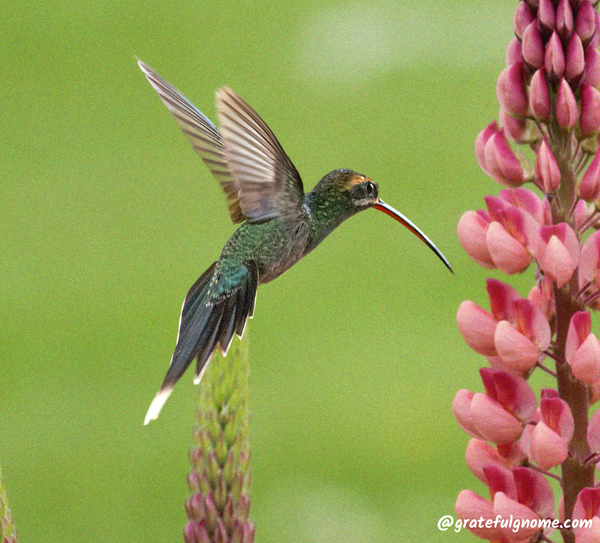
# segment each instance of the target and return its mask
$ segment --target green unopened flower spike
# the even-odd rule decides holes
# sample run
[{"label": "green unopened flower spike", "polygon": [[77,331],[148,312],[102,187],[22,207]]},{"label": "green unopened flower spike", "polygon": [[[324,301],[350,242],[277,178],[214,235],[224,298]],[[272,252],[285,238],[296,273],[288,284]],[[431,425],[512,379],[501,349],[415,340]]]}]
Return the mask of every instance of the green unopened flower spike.
[{"label": "green unopened flower spike", "polygon": [[248,334],[242,340],[234,343],[226,359],[216,353],[201,382],[197,415],[197,425],[193,433],[194,443],[189,455],[192,469],[188,476],[188,484],[191,494],[184,508],[189,519],[184,531],[184,542],[189,543],[231,543],[236,542],[253,543],[255,526],[248,521],[250,502],[249,434],[248,389]]},{"label": "green unopened flower spike", "polygon": [[12,512],[8,505],[7,497],[1,470],[0,468],[0,542],[5,543],[17,543],[17,538],[16,527],[14,523]]}]

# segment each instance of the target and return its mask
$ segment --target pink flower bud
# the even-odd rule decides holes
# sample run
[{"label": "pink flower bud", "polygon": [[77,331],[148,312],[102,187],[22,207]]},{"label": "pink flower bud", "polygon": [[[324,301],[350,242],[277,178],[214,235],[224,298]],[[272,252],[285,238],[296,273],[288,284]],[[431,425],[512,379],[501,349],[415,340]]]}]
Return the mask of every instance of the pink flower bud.
[{"label": "pink flower bud", "polygon": [[587,440],[591,450],[594,452],[600,452],[600,411],[596,411],[592,416],[588,424],[587,433]]},{"label": "pink flower bud", "polygon": [[539,3],[537,17],[539,24],[539,26],[543,33],[551,33],[555,26],[555,12],[551,0],[539,0]]},{"label": "pink flower bud", "polygon": [[541,67],[544,63],[544,47],[537,23],[536,21],[532,21],[525,29],[523,33],[521,48],[524,61],[531,67],[535,69]]},{"label": "pink flower bud", "polygon": [[521,43],[518,38],[514,37],[509,43],[506,50],[505,55],[505,63],[507,67],[515,63],[522,62],[523,60],[521,49]]},{"label": "pink flower bud", "polygon": [[465,212],[461,217],[457,226],[457,234],[463,248],[468,255],[480,265],[485,268],[493,269],[495,266],[486,244],[486,233],[491,221],[488,215],[484,211],[480,210],[476,212],[470,211]]},{"label": "pink flower bud", "polygon": [[585,71],[583,81],[584,82],[596,87],[600,84],[600,54],[595,46],[589,45],[585,51]]},{"label": "pink flower bud", "polygon": [[[516,532],[513,527],[507,526],[501,529],[504,536],[508,541],[529,541],[539,530],[537,523],[539,516],[526,506],[521,504],[516,501],[511,499],[501,492],[497,492],[494,497],[493,502],[493,506],[494,514],[499,516],[504,519],[512,518],[518,522],[519,529]],[[535,528],[531,528],[532,521],[535,521]]]},{"label": "pink flower bud", "polygon": [[529,8],[525,2],[521,1],[518,6],[514,16],[514,21],[515,33],[518,38],[522,38],[524,32],[526,28],[530,23],[534,22],[534,18]]},{"label": "pink flower bud", "polygon": [[582,177],[578,187],[578,192],[579,196],[587,201],[594,201],[600,197],[600,153],[597,152]]},{"label": "pink flower bud", "polygon": [[536,155],[536,177],[537,181],[543,188],[546,193],[554,193],[558,188],[561,181],[561,174],[556,160],[544,137],[538,149]]},{"label": "pink flower bud", "polygon": [[583,42],[586,43],[593,38],[596,28],[596,17],[597,13],[589,0],[583,0],[579,6],[575,24],[575,30]]},{"label": "pink flower bud", "polygon": [[556,10],[556,28],[562,40],[567,40],[571,36],[574,27],[573,14],[569,0],[560,0]]},{"label": "pink flower bud", "polygon": [[522,430],[522,425],[514,416],[509,413],[497,402],[485,394],[479,393],[475,393],[471,403],[471,408],[472,420],[477,430],[482,437],[497,444],[505,444],[512,443],[520,434]]},{"label": "pink flower bud", "polygon": [[473,302],[469,301],[463,301],[459,307],[457,314],[457,323],[460,333],[467,344],[475,351],[485,356],[492,356],[496,354],[494,343],[494,334],[496,326],[496,322],[492,315]]},{"label": "pink flower bud", "polygon": [[565,66],[565,59],[562,44],[556,31],[554,31],[546,46],[544,58],[544,66],[549,77],[553,80],[557,80],[563,77]]},{"label": "pink flower bud", "polygon": [[585,66],[585,57],[583,45],[579,36],[575,32],[572,36],[567,45],[565,59],[565,78],[570,81],[574,80],[583,73]]},{"label": "pink flower bud", "polygon": [[497,466],[507,468],[511,465],[503,456],[501,456],[496,448],[483,439],[472,438],[469,442],[465,454],[465,458],[468,466],[472,473],[481,481],[485,483],[486,479],[483,469],[487,466]]},{"label": "pink flower bud", "polygon": [[580,123],[581,133],[583,138],[589,137],[597,134],[600,130],[600,93],[597,89],[586,83],[581,85],[581,110]]},{"label": "pink flower bud", "polygon": [[526,181],[526,176],[521,162],[517,157],[508,142],[502,128],[489,139],[485,145],[484,154],[485,165],[488,170],[487,173],[496,181],[501,184],[512,186],[516,186],[520,185]]},{"label": "pink flower bud", "polygon": [[485,158],[485,147],[487,143],[492,136],[498,132],[499,128],[496,121],[492,121],[486,128],[479,133],[476,139],[475,144],[475,152],[478,163],[481,169],[486,173],[489,171],[486,165]]},{"label": "pink flower bud", "polygon": [[560,127],[564,129],[570,129],[574,128],[577,122],[578,112],[576,99],[570,86],[564,78],[562,78],[559,84],[556,103],[556,118]]},{"label": "pink flower bud", "polygon": [[521,52],[521,43],[518,38],[514,38],[509,41],[504,54],[504,61],[507,66],[509,66],[518,62],[523,62],[523,55]]},{"label": "pink flower bud", "polygon": [[545,122],[549,120],[551,115],[551,101],[549,95],[545,72],[544,68],[541,68],[535,72],[531,80],[529,91],[529,107],[533,115],[539,121]]},{"label": "pink flower bud", "polygon": [[500,106],[506,110],[509,114],[518,118],[524,118],[527,114],[527,95],[523,79],[523,64],[520,62],[510,65],[502,71],[498,78],[496,89],[497,96]]},{"label": "pink flower bud", "polygon": [[501,223],[493,221],[490,225],[486,233],[486,243],[490,254],[496,268],[509,275],[522,272],[531,264],[531,258],[524,246],[509,233]]},{"label": "pink flower bud", "polygon": [[457,518],[465,521],[477,519],[491,520],[491,528],[485,528],[486,522],[477,523],[466,523],[466,528],[475,535],[481,538],[491,541],[501,541],[502,535],[498,527],[495,528],[493,522],[495,515],[492,503],[469,490],[462,490],[458,496],[455,505],[455,510]]}]

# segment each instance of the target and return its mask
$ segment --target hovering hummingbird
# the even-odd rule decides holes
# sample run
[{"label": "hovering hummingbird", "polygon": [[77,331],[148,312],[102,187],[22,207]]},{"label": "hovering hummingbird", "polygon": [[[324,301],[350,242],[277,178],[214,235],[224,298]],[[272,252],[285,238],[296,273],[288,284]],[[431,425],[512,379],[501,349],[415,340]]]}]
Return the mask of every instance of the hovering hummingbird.
[{"label": "hovering hummingbird", "polygon": [[138,59],[138,64],[192,145],[224,190],[232,223],[243,223],[227,242],[218,261],[211,264],[190,289],[183,303],[176,346],[165,378],[146,415],[145,424],[157,418],[173,387],[192,362],[196,358],[195,384],[199,382],[216,348],[225,357],[234,334],[242,337],[247,319],[253,317],[257,287],[276,278],[313,250],[329,234],[346,219],[363,210],[374,208],[389,215],[405,226],[432,249],[451,272],[451,266],[433,242],[411,221],[379,198],[378,185],[366,176],[347,169],[334,170],[323,177],[310,193],[305,194],[301,177],[275,136],[259,115],[231,89],[224,87],[216,92],[216,105],[220,130],[182,94],[147,65]]}]

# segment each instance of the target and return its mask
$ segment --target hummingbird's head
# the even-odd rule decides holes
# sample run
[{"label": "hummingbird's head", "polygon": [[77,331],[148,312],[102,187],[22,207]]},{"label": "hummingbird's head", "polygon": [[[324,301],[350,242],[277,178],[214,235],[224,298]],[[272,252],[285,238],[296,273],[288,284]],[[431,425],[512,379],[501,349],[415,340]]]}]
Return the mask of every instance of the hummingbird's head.
[{"label": "hummingbird's head", "polygon": [[374,181],[367,177],[352,170],[344,169],[339,169],[329,173],[321,182],[325,182],[325,185],[329,185],[328,191],[338,194],[346,203],[349,212],[353,214],[357,212],[374,206],[379,201],[378,192],[378,186]]}]

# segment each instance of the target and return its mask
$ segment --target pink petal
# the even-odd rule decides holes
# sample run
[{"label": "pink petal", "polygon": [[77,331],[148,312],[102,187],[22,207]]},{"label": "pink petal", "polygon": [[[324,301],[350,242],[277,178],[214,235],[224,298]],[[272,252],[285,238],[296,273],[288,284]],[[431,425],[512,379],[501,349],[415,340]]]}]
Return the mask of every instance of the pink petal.
[{"label": "pink petal", "polygon": [[553,235],[550,239],[542,255],[537,259],[540,266],[546,274],[554,280],[559,288],[563,287],[570,279],[578,263],[572,259],[571,255],[563,243],[558,237]]},{"label": "pink petal", "polygon": [[526,212],[534,218],[539,223],[544,223],[544,208],[542,202],[538,196],[532,191],[522,187],[521,187],[500,190],[498,197],[517,208]]},{"label": "pink petal", "polygon": [[486,479],[483,471],[483,467],[493,465],[506,468],[509,468],[509,462],[499,454],[497,449],[486,441],[476,438],[472,438],[468,443],[465,454],[466,463],[473,474],[481,481],[485,483]]},{"label": "pink petal", "polygon": [[570,364],[573,375],[578,379],[590,385],[600,380],[600,343],[594,334],[590,334],[579,348],[575,352],[571,358]]},{"label": "pink petal", "polygon": [[456,394],[452,403],[452,409],[455,416],[461,427],[470,435],[476,437],[481,437],[472,421],[471,408],[471,402],[473,397],[473,393],[465,389],[461,389]]},{"label": "pink petal", "polygon": [[469,301],[463,301],[460,305],[457,314],[457,323],[460,333],[467,344],[475,351],[485,356],[492,356],[496,354],[494,340],[494,336],[496,325],[496,321],[492,315],[473,302]]},{"label": "pink petal", "polygon": [[486,241],[489,252],[496,267],[500,270],[510,275],[523,271],[528,267],[531,262],[531,257],[522,244],[512,237],[500,223],[494,221],[490,225],[486,234]]},{"label": "pink petal", "polygon": [[[455,505],[455,510],[457,518],[465,521],[472,521],[477,519],[490,520],[494,520],[495,516],[492,503],[469,490],[462,490],[458,496]],[[503,536],[498,528],[485,528],[485,521],[480,524],[484,527],[478,527],[478,522],[464,525],[467,529],[477,536],[491,541],[500,539]]]},{"label": "pink petal", "polygon": [[574,505],[572,519],[590,519],[594,517],[600,517],[600,487],[588,487],[581,490]]},{"label": "pink petal", "polygon": [[[513,519],[519,523],[520,528],[516,533],[510,525],[502,529],[503,535],[511,541],[520,540],[527,540],[535,535],[539,530],[536,523],[536,528],[530,527],[532,521],[537,521],[540,517],[527,507],[511,499],[501,492],[499,492],[494,495],[493,506],[494,513],[504,519],[510,519],[512,514]],[[525,523],[528,527],[521,527]]]},{"label": "pink petal", "polygon": [[472,419],[479,433],[486,439],[498,444],[507,444],[512,442],[518,437],[522,430],[522,426],[520,422],[508,412],[503,409],[501,405],[484,394],[480,393],[476,393],[473,397],[471,405]]},{"label": "pink petal", "polygon": [[514,302],[514,310],[513,323],[516,329],[526,337],[532,341],[540,351],[546,350],[549,346],[551,341],[551,330],[547,319],[541,311],[530,300],[522,299]]},{"label": "pink petal", "polygon": [[600,540],[600,518],[594,516],[591,520],[591,526],[585,527],[574,528],[575,538],[575,543],[598,543]]},{"label": "pink petal", "polygon": [[597,282],[599,273],[598,267],[600,258],[600,230],[590,235],[584,243],[581,252],[581,262],[579,272],[582,279],[585,281]]},{"label": "pink petal", "polygon": [[528,422],[532,420],[535,415],[537,409],[536,398],[532,389],[524,379],[504,371],[487,368],[481,368],[480,373],[487,395],[491,398],[499,403],[507,411],[523,422]]},{"label": "pink petal", "polygon": [[489,217],[482,211],[477,212],[467,211],[461,217],[457,226],[457,234],[461,244],[466,253],[481,266],[492,270],[495,266],[490,254],[485,240],[485,236],[490,223]]},{"label": "pink petal", "polygon": [[587,440],[590,447],[593,452],[600,452],[600,411],[596,411],[592,416],[588,424],[587,433]]},{"label": "pink petal", "polygon": [[533,460],[539,465],[541,469],[547,470],[560,464],[568,457],[568,445],[566,441],[541,420],[534,428],[530,445],[530,452]]},{"label": "pink petal", "polygon": [[495,279],[490,278],[486,282],[487,290],[490,302],[490,309],[492,314],[497,321],[510,319],[513,313],[513,302],[522,298],[512,286]]},{"label": "pink petal", "polygon": [[587,311],[576,311],[571,318],[567,334],[565,346],[565,357],[567,362],[570,363],[575,352],[578,349],[591,333],[591,314]]},{"label": "pink petal", "polygon": [[519,332],[507,321],[500,321],[496,328],[494,339],[497,352],[500,357],[505,364],[514,370],[522,373],[532,368],[536,363],[540,356],[540,351],[534,343]]},{"label": "pink petal", "polygon": [[570,408],[566,402],[557,396],[551,397],[546,396],[541,399],[540,404],[540,412],[542,416],[542,420],[547,426],[558,434],[569,444],[574,434],[574,420]]},{"label": "pink petal", "polygon": [[521,162],[517,157],[508,142],[502,128],[489,139],[485,145],[484,156],[487,173],[498,183],[510,186],[518,186],[526,181],[525,171]]},{"label": "pink petal", "polygon": [[554,495],[551,487],[547,479],[540,473],[530,468],[524,467],[517,467],[513,469],[513,476],[517,492],[517,501],[526,506],[543,518],[552,517],[554,513]]}]

